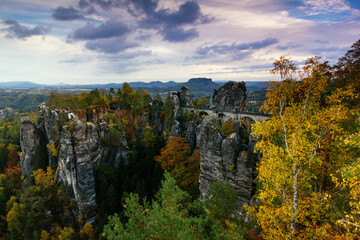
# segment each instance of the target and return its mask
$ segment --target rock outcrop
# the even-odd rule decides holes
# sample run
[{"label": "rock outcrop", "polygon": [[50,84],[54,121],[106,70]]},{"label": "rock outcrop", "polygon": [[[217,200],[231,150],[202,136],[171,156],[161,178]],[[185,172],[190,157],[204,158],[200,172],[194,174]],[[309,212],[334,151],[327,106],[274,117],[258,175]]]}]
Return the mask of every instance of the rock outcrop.
[{"label": "rock outcrop", "polygon": [[[210,184],[217,181],[229,181],[230,184],[237,192],[240,205],[249,204],[253,190],[253,171],[257,160],[252,152],[254,143],[247,145],[241,144],[242,140],[238,133],[232,133],[227,139],[221,131],[214,127],[209,117],[205,117],[198,130],[199,134],[198,138],[200,150],[200,170],[201,170],[199,179],[200,199],[204,200],[209,197],[207,194]],[[238,212],[234,213],[239,216],[241,214],[239,210]]]},{"label": "rock outcrop", "polygon": [[180,109],[180,103],[179,92],[172,91],[171,93],[170,91],[170,96],[173,103],[174,109],[174,118],[175,120],[179,120],[181,116]]},{"label": "rock outcrop", "polygon": [[210,99],[210,107],[218,110],[243,111],[244,111],[246,106],[247,94],[246,88],[244,82],[227,82],[227,83],[220,87],[218,90],[214,89],[212,95]]},{"label": "rock outcrop", "polygon": [[180,91],[179,95],[180,101],[180,106],[189,106],[190,104],[190,92],[188,88],[189,87],[183,86]]},{"label": "rock outcrop", "polygon": [[31,169],[34,164],[33,162],[35,153],[36,145],[37,147],[40,143],[40,135],[39,131],[36,126],[28,117],[25,117],[21,119],[20,139],[20,144],[22,151],[21,157],[20,160],[22,171],[23,176],[29,176],[31,173]]},{"label": "rock outcrop", "polygon": [[[21,120],[21,143],[22,155],[21,160],[22,172],[24,176],[28,176],[35,166],[33,162],[36,148],[40,143],[43,148],[48,148],[47,156],[50,161],[50,164],[57,167],[57,174],[60,180],[67,189],[71,197],[75,199],[78,206],[77,214],[78,212],[90,223],[95,221],[95,182],[93,168],[102,162],[106,162],[110,165],[117,167],[121,156],[125,158],[128,151],[127,141],[123,132],[116,140],[116,146],[109,146],[103,142],[110,142],[112,136],[106,122],[101,122],[96,124],[81,121],[77,116],[70,112],[64,110],[50,109],[43,105],[39,108],[37,124],[34,124],[30,119],[26,117]],[[65,122],[60,121],[61,116],[66,119],[61,120]]]}]

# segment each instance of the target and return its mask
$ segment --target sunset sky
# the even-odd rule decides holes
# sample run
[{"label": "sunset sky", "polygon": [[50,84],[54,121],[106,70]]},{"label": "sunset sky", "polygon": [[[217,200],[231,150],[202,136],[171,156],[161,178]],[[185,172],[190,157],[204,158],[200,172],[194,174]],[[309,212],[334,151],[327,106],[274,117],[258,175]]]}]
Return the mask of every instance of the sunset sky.
[{"label": "sunset sky", "polygon": [[290,55],[297,64],[301,64],[310,56],[321,56],[332,64],[347,51],[354,42],[360,38],[360,0],[200,0],[196,1],[166,0],[0,0],[0,81],[30,81],[49,84],[62,82],[74,84],[113,83],[140,81],[174,81],[183,82],[194,77],[207,77],[217,81],[227,80],[242,81],[266,81],[274,78],[268,73],[274,60],[285,54]]}]

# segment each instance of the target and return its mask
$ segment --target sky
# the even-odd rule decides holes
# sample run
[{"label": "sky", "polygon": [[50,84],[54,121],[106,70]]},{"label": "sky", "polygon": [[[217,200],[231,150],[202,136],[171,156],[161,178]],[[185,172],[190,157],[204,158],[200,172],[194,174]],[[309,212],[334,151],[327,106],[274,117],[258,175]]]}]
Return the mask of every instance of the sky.
[{"label": "sky", "polygon": [[67,83],[74,84],[117,83],[139,81],[171,81],[184,82],[191,78],[200,77],[211,78],[215,81],[266,81],[275,79],[269,73],[273,62],[282,55],[289,55],[297,65],[301,65],[310,56],[320,56],[332,65],[349,50],[352,44],[360,38],[360,0],[354,0],[118,0],[0,0],[0,82],[15,81],[29,81],[45,84]]}]

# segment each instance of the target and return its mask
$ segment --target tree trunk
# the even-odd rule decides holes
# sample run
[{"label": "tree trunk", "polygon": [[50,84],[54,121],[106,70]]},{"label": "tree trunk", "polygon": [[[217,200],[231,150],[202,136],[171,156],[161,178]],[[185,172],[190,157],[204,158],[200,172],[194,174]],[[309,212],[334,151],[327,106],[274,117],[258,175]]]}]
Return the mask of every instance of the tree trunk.
[{"label": "tree trunk", "polygon": [[330,133],[327,137],[326,145],[323,151],[323,161],[321,169],[320,189],[320,192],[322,192],[326,191],[327,184],[328,166],[330,162],[330,155],[329,155],[332,136]]},{"label": "tree trunk", "polygon": [[296,218],[295,216],[297,209],[298,198],[297,191],[298,176],[297,167],[295,163],[293,166],[294,181],[293,184],[293,203],[291,215],[291,229],[290,238],[291,240],[294,233],[296,225]]}]

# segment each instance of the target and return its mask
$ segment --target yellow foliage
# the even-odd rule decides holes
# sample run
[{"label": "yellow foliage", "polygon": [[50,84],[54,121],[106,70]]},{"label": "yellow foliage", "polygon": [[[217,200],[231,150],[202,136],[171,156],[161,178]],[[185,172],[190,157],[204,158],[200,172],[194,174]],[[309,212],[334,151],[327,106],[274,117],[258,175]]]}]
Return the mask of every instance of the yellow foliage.
[{"label": "yellow foliage", "polygon": [[334,219],[330,215],[332,208],[327,197],[314,191],[315,180],[318,178],[317,171],[322,166],[322,159],[319,155],[319,151],[326,143],[326,136],[338,135],[342,130],[341,122],[346,119],[348,110],[343,103],[347,98],[353,98],[353,92],[349,90],[337,90],[326,97],[326,105],[322,105],[322,94],[328,87],[328,78],[322,73],[323,69],[318,57],[309,59],[301,70],[296,70],[290,59],[283,57],[274,64],[273,73],[279,73],[284,81],[280,83],[274,83],[270,84],[264,109],[273,113],[271,119],[262,123],[257,123],[254,127],[253,135],[261,139],[256,145],[256,149],[262,153],[262,158],[258,166],[258,179],[261,184],[258,197],[262,203],[255,215],[266,239],[285,239],[289,238],[322,239],[332,236]]},{"label": "yellow foliage", "polygon": [[52,156],[57,157],[59,153],[59,151],[53,143],[45,145],[47,146],[47,147],[50,151]]},{"label": "yellow foliage", "polygon": [[44,230],[42,230],[41,235],[41,236],[40,240],[49,240],[50,238],[50,236],[48,232]]},{"label": "yellow foliage", "polygon": [[92,225],[90,223],[86,223],[84,226],[83,230],[80,231],[80,237],[84,239],[93,240],[97,239],[96,238],[96,235]]}]

